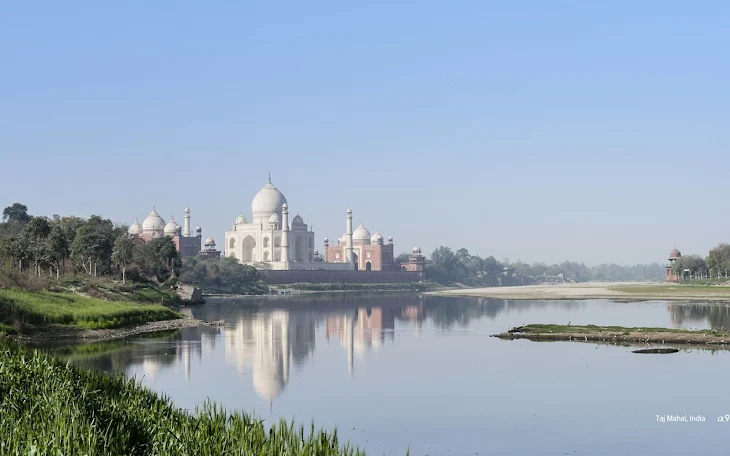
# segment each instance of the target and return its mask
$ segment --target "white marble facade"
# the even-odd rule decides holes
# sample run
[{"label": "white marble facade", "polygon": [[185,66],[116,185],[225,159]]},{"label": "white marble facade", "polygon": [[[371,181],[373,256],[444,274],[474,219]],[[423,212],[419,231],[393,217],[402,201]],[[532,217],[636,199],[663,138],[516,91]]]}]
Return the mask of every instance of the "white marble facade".
[{"label": "white marble facade", "polygon": [[250,221],[242,214],[235,219],[231,231],[225,232],[225,256],[237,258],[242,264],[256,264],[267,263],[269,268],[275,270],[302,269],[305,264],[300,264],[295,267],[290,263],[313,263],[315,251],[314,242],[314,233],[299,215],[294,216],[290,222],[287,201],[283,194],[273,185],[270,181],[257,193],[252,202],[252,220]]}]

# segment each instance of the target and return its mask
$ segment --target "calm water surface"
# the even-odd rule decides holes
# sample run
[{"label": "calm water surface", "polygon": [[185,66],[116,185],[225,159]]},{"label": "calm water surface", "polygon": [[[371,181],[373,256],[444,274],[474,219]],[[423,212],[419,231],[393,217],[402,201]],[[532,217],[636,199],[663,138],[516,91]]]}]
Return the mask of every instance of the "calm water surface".
[{"label": "calm water surface", "polygon": [[[250,299],[211,299],[203,306],[191,309],[192,316],[208,320],[225,320],[224,328],[190,328],[165,335],[53,349],[83,367],[119,372],[141,379],[144,384],[171,397],[177,405],[189,409],[209,398],[228,407],[249,410],[270,422],[282,417],[327,428],[337,427],[341,435],[373,454],[404,454],[408,447],[414,455],[618,455],[663,455],[728,454],[729,423],[718,423],[718,416],[730,413],[730,399],[727,394],[730,353],[723,351],[689,350],[671,355],[636,355],[629,348],[586,343],[505,341],[488,336],[520,324],[542,323],[709,328],[730,327],[730,313],[726,307],[715,305],[684,305],[655,302],[626,304],[603,301],[511,301],[394,294],[360,295],[351,293]],[[660,423],[655,415],[704,415],[706,422]]]}]

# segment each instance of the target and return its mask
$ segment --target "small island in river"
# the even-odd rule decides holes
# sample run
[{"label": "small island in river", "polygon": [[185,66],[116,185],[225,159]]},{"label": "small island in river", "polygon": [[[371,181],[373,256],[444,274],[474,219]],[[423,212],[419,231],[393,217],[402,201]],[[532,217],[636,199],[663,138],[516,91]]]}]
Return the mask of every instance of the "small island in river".
[{"label": "small island in river", "polygon": [[730,347],[730,332],[715,330],[697,330],[661,328],[607,326],[585,325],[586,326],[571,325],[531,324],[513,328],[505,332],[492,336],[502,339],[527,339],[535,341],[572,341],[581,342],[636,343],[681,344]]}]

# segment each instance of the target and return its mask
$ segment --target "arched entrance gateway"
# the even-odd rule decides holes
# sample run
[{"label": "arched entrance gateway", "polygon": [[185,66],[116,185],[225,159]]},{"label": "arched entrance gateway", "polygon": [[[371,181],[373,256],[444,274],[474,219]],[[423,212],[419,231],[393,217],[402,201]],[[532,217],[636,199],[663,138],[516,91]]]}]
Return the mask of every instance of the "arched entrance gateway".
[{"label": "arched entrance gateway", "polygon": [[367,271],[371,271],[372,269],[372,263],[369,261],[367,261],[365,266],[366,266],[365,270]]},{"label": "arched entrance gateway", "polygon": [[359,270],[359,259],[358,255],[354,252],[352,254],[352,261],[354,265],[354,269],[355,271]]},{"label": "arched entrance gateway", "polygon": [[241,260],[244,262],[252,262],[253,258],[253,251],[256,245],[254,238],[248,235],[242,242],[242,256]]}]

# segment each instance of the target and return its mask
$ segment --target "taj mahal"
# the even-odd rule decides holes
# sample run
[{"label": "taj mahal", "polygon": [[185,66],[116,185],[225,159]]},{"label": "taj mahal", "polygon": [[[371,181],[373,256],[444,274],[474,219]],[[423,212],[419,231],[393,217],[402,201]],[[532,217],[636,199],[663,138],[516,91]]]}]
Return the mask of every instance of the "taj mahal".
[{"label": "taj mahal", "polygon": [[[254,197],[251,204],[252,220],[241,214],[234,220],[231,230],[225,232],[224,255],[260,269],[271,270],[390,271],[395,269],[393,254],[393,240],[390,236],[386,244],[382,235],[378,232],[371,236],[369,231],[362,224],[353,232],[352,221],[352,210],[348,208],[346,212],[346,233],[331,246],[328,238],[324,238],[325,251],[322,256],[315,248],[315,232],[300,215],[296,215],[290,220],[290,213],[287,199],[273,184],[269,174],[269,181]],[[410,271],[410,265],[396,270]]]}]

